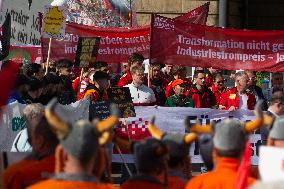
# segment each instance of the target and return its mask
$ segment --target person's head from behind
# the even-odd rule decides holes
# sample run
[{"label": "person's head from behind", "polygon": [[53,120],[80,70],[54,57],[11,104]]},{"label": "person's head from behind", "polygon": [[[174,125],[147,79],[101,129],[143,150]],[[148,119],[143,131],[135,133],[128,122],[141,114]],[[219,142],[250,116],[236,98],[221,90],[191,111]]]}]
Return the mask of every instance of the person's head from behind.
[{"label": "person's head from behind", "polygon": [[194,74],[194,80],[197,86],[199,86],[203,87],[205,84],[205,75],[203,71],[196,70]]},{"label": "person's head from behind", "polygon": [[174,91],[175,95],[180,96],[184,94],[185,92],[186,86],[183,80],[179,79],[175,80],[171,83],[171,85]]},{"label": "person's head from behind", "polygon": [[44,112],[44,106],[40,104],[30,104],[25,107],[23,111],[23,115],[26,121],[27,130],[28,136],[28,141],[31,145],[34,152],[38,154],[43,155],[51,154],[55,152],[55,149],[58,143],[58,140],[56,136],[52,131],[45,117]]},{"label": "person's head from behind", "polygon": [[237,90],[239,93],[243,93],[247,88],[248,86],[249,78],[247,74],[243,71],[239,71],[241,72],[237,72],[235,75],[235,81],[237,89]]},{"label": "person's head from behind", "polygon": [[174,78],[175,79],[185,79],[186,75],[186,67],[178,66],[173,66],[171,70],[171,74]]},{"label": "person's head from behind", "polygon": [[283,91],[283,73],[273,73],[272,76],[272,81],[271,79],[272,86],[274,91],[280,90]]},{"label": "person's head from behind", "polygon": [[110,87],[109,78],[110,78],[108,73],[107,73],[103,71],[98,71],[94,73],[93,78],[94,83],[95,83],[100,90],[105,90]]},{"label": "person's head from behind", "polygon": [[43,87],[43,82],[40,80],[36,78],[31,78],[29,84],[29,89],[28,94],[34,99],[38,98],[38,96],[39,98],[42,92],[42,90],[44,86]]},{"label": "person's head from behind", "polygon": [[58,87],[57,87],[60,83],[60,77],[52,73],[48,73],[43,77],[42,81],[43,85],[42,93],[45,94],[49,93],[47,94],[51,95],[54,94],[58,91],[57,90]]},{"label": "person's head from behind", "polygon": [[246,71],[246,75],[247,74],[249,79],[248,86],[255,86],[256,84],[256,80],[257,82],[256,77],[256,72],[254,71]]},{"label": "person's head from behind", "polygon": [[135,159],[135,163],[139,174],[146,175],[156,176],[160,175],[166,171],[166,167],[168,159],[168,149],[166,145],[161,141],[156,139],[150,139],[146,140],[143,140],[134,144],[133,147],[133,151]]},{"label": "person's head from behind", "polygon": [[40,64],[33,63],[31,64],[24,64],[22,68],[23,72],[23,74],[29,77],[34,77],[39,79],[43,74],[43,70]]},{"label": "person's head from behind", "polygon": [[160,70],[161,66],[158,64],[153,64],[151,65],[150,66],[150,78],[153,79],[159,79],[160,77]]},{"label": "person's head from behind", "polygon": [[16,79],[14,87],[15,91],[16,91],[22,95],[27,93],[28,92],[30,88],[29,84],[30,82],[30,78],[23,74],[18,74]]},{"label": "person's head from behind", "polygon": [[213,139],[213,158],[217,159],[221,157],[233,158],[238,159],[240,158],[244,150],[247,138],[246,133],[244,129],[244,127],[241,122],[235,119],[226,119],[216,124],[215,129],[215,133]]},{"label": "person's head from behind", "polygon": [[269,109],[275,113],[276,115],[280,116],[284,115],[284,92],[281,91],[277,91],[273,93],[270,101],[269,102]]},{"label": "person's head from behind", "polygon": [[[45,111],[45,115],[49,124],[50,124],[52,129],[55,133],[60,142],[56,150],[56,164],[55,173],[65,172],[65,173],[93,175],[94,166],[97,158],[102,158],[98,152],[100,145],[104,145],[108,143],[111,139],[112,135],[111,134],[112,129],[119,120],[118,116],[119,112],[116,106],[111,105],[110,107],[113,117],[105,119],[103,124],[100,122],[91,122],[87,120],[79,120],[73,123],[67,122],[68,118],[60,116],[55,112],[56,107],[58,103],[57,99],[53,99],[46,107]],[[101,164],[97,164],[99,171],[104,166]]]},{"label": "person's head from behind", "polygon": [[60,59],[62,60],[58,60],[56,63],[56,70],[59,76],[63,75],[67,76],[71,76],[72,72],[72,68],[73,64],[70,60],[66,59]]},{"label": "person's head from behind", "polygon": [[94,72],[99,71],[100,71],[104,72],[109,73],[109,71],[108,64],[106,62],[102,61],[96,61],[93,68],[94,68]]},{"label": "person's head from behind", "polygon": [[268,146],[272,146],[284,148],[284,118],[282,115],[281,117],[277,117],[272,126],[272,129],[270,130],[268,138],[267,143]]},{"label": "person's head from behind", "polygon": [[144,71],[143,67],[139,66],[134,66],[133,68],[132,66],[131,73],[133,81],[133,84],[137,86],[139,86],[143,84],[144,82]]},{"label": "person's head from behind", "polygon": [[221,74],[217,74],[215,75],[214,76],[214,80],[213,78],[215,86],[218,90],[223,90],[225,88],[225,84],[226,80],[224,78]]},{"label": "person's head from behind", "polygon": [[132,67],[140,66],[141,68],[144,60],[144,58],[141,54],[135,53],[134,53],[129,57],[128,62],[130,69],[131,71]]}]

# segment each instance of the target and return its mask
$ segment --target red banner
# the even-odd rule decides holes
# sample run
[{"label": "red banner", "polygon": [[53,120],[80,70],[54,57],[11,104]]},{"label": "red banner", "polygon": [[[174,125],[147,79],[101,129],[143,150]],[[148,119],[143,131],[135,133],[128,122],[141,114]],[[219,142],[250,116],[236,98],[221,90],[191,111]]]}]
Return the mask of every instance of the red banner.
[{"label": "red banner", "polygon": [[279,72],[284,72],[284,30],[280,31],[254,31],[244,30],[226,29],[201,25],[189,24],[160,16],[155,15],[152,20],[151,56],[151,62],[161,62],[169,64],[177,64],[189,66],[211,67],[229,70],[236,70],[240,69],[249,70]]},{"label": "red banner", "polygon": [[[67,24],[65,38],[63,41],[52,40],[51,57],[52,60],[57,60],[63,58],[67,58],[74,61],[77,48],[77,44],[79,37],[101,37],[100,47],[98,53],[98,60],[105,61],[110,63],[117,62],[127,62],[128,57],[133,53],[136,52],[141,54],[147,58],[149,57],[150,41],[150,26],[127,28],[101,28],[90,26],[80,25],[72,23]],[[188,22],[192,23],[205,24],[207,19],[209,7],[209,2],[185,14],[175,18],[176,19],[183,22],[188,23]],[[48,45],[49,39],[42,39],[42,43],[43,53],[44,59],[46,59],[48,50]]]}]

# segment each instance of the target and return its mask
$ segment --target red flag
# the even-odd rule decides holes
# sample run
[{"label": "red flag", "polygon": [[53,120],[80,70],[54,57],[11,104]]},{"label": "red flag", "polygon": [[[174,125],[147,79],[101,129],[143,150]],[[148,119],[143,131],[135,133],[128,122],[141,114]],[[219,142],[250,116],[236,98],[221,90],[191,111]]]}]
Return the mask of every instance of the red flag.
[{"label": "red flag", "polygon": [[20,64],[9,61],[7,64],[2,70],[1,68],[0,75],[1,90],[0,97],[0,107],[6,104],[8,99],[11,94],[11,92],[13,89],[17,74],[19,70],[19,65]]},{"label": "red flag", "polygon": [[191,10],[191,11],[180,16],[174,18],[174,20],[175,20],[187,23],[192,23],[197,24],[206,25],[208,15],[209,11],[209,8],[210,2],[208,2],[195,9]]},{"label": "red flag", "polygon": [[236,182],[235,189],[246,189],[248,186],[248,180],[250,168],[250,164],[251,150],[251,145],[249,141],[248,141],[245,148],[244,155],[243,153],[242,161],[238,169],[237,178]]}]

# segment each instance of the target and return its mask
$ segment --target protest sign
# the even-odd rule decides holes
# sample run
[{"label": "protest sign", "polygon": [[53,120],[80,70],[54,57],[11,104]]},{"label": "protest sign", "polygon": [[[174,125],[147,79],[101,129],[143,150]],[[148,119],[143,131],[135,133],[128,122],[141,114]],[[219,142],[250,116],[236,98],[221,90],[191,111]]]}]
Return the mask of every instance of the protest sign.
[{"label": "protest sign", "polygon": [[[66,27],[66,33],[65,37],[63,41],[53,41],[51,51],[51,59],[56,60],[64,58],[67,58],[71,60],[75,60],[75,56],[77,49],[77,44],[80,37],[101,37],[97,60],[111,63],[118,62],[127,62],[128,58],[131,54],[136,52],[142,54],[145,58],[149,58],[150,40],[150,26],[123,28],[102,28],[91,26],[85,26],[73,23],[69,23]],[[201,24],[205,24],[207,19],[209,3],[206,4],[176,18],[181,21],[187,22],[189,21],[195,23]],[[43,54],[45,60],[47,57],[48,47],[49,41],[43,38],[42,40]]]},{"label": "protest sign", "polygon": [[40,23],[39,12],[43,12],[44,6],[48,4],[53,0],[38,1],[8,0],[2,0],[0,15],[0,23],[4,23],[3,22],[9,12],[11,16],[11,44],[24,45],[22,44],[41,45],[41,36],[40,31],[41,33]]},{"label": "protest sign", "polygon": [[256,31],[229,29],[213,27],[203,25],[189,24],[172,19],[156,15],[154,15],[152,19],[151,54],[151,63],[160,62],[167,64],[177,64],[195,67],[212,67],[220,69],[233,70],[237,70],[241,69],[246,70],[279,72],[284,72],[284,30],[275,31]]},{"label": "protest sign", "polygon": [[43,24],[42,29],[43,37],[48,38],[63,39],[65,35],[66,20],[67,12],[64,6],[53,6],[47,5],[44,7]]},{"label": "protest sign", "polygon": [[89,118],[91,122],[93,119],[97,119],[101,120],[106,119],[109,115],[110,117],[110,104],[108,102],[103,101],[99,102],[94,102],[90,104],[89,111]]},{"label": "protest sign", "polygon": [[3,60],[11,60],[15,62],[24,63],[22,64],[37,63],[42,63],[42,51],[41,46],[23,45],[11,45],[9,55]]},{"label": "protest sign", "polygon": [[269,182],[283,180],[284,178],[284,150],[283,148],[268,146],[261,146],[260,149],[259,170],[261,178],[261,180],[265,182]]},{"label": "protest sign", "polygon": [[95,64],[99,47],[100,38],[98,37],[80,37],[78,42],[76,55],[75,64],[75,65],[83,68],[87,68],[93,66],[93,64]]},{"label": "protest sign", "polygon": [[125,87],[121,87],[123,88],[109,88],[107,92],[110,100],[110,102],[117,104],[120,111],[121,117],[125,118],[130,117],[135,117],[135,111],[132,100],[129,88]]}]

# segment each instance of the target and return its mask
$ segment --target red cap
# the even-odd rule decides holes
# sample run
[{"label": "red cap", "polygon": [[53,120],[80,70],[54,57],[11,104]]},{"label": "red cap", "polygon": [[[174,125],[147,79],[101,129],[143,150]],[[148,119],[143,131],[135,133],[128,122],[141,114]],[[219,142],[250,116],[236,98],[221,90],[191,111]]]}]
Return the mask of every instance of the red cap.
[{"label": "red cap", "polygon": [[181,79],[176,79],[178,80],[174,80],[171,85],[173,89],[176,85],[180,85],[184,83],[185,82]]}]

